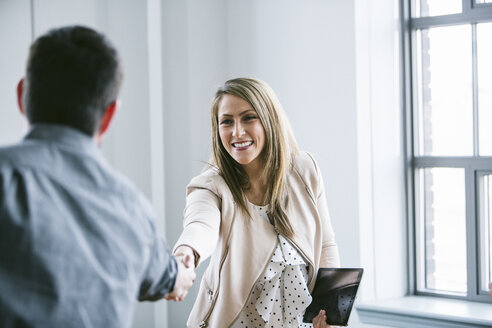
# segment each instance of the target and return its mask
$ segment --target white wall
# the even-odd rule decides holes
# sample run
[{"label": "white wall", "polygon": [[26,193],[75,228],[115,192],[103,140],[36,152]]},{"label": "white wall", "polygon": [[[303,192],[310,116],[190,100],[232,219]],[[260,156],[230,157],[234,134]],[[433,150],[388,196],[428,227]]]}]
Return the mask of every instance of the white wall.
[{"label": "white wall", "polygon": [[[253,76],[267,81],[276,91],[288,115],[301,148],[312,152],[318,160],[324,177],[328,201],[343,266],[363,266],[366,270],[359,300],[400,296],[406,292],[405,226],[401,142],[401,113],[399,75],[398,7],[394,0],[343,0],[161,0],[88,0],[34,0],[32,21],[29,0],[12,1],[0,0],[0,40],[5,46],[0,55],[0,144],[10,142],[22,135],[23,124],[15,105],[15,84],[22,73],[28,46],[31,40],[31,25],[36,36],[53,26],[80,23],[94,27],[106,33],[120,51],[125,69],[125,80],[122,92],[123,106],[102,149],[114,166],[132,179],[153,201],[159,214],[166,219],[158,224],[172,246],[180,234],[185,187],[191,178],[200,172],[210,153],[209,103],[217,87],[230,77]],[[138,305],[134,327],[178,327],[183,327],[192,304],[197,285],[184,302]],[[354,311],[350,327],[370,327],[360,323]]]},{"label": "white wall", "polygon": [[19,112],[16,99],[16,85],[24,73],[25,65],[29,46],[31,42],[31,29],[30,0],[8,1],[0,0],[0,41],[2,45],[2,49],[0,52],[0,145],[10,143],[16,141],[23,135],[27,128],[27,124],[23,119]]},{"label": "white wall", "polygon": [[402,95],[402,64],[400,8],[398,2],[387,0],[355,0],[356,50],[357,114],[358,178],[360,241],[360,254],[361,264],[365,269],[364,283],[361,289],[362,301],[401,297],[408,293],[407,219],[406,214],[404,163],[405,159],[403,134],[404,118]]}]

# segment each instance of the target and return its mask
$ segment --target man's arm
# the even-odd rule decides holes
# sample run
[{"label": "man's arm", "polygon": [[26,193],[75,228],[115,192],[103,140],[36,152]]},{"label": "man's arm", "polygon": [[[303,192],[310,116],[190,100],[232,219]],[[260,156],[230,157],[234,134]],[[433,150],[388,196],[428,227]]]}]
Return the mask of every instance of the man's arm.
[{"label": "man's arm", "polygon": [[168,247],[164,240],[158,236],[156,231],[154,231],[154,237],[156,241],[151,250],[151,255],[148,266],[141,284],[138,299],[140,301],[155,301],[164,297],[169,293],[173,291],[178,273],[178,264],[175,258],[171,255]]},{"label": "man's arm", "polygon": [[187,289],[191,286],[195,278],[194,267],[187,264],[188,259],[183,259],[172,256],[169,248],[165,240],[158,232],[155,225],[156,217],[151,205],[143,196],[141,202],[145,217],[148,242],[147,247],[149,247],[150,253],[141,281],[138,297],[138,301],[155,301],[163,298],[169,295],[173,295],[169,299],[182,300],[186,294]]}]

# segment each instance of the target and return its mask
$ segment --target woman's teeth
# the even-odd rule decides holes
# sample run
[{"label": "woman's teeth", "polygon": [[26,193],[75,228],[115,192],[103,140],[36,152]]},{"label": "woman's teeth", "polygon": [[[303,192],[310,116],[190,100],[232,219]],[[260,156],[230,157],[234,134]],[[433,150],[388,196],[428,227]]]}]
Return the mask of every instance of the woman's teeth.
[{"label": "woman's teeth", "polygon": [[234,143],[233,142],[233,146],[236,148],[243,148],[249,146],[254,142],[250,141],[246,141],[248,142]]}]

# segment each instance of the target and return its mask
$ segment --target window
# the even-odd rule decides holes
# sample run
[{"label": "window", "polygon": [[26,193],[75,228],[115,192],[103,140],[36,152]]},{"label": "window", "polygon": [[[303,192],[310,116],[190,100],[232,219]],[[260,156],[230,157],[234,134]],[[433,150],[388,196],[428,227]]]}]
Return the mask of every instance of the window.
[{"label": "window", "polygon": [[410,196],[413,212],[415,257],[414,266],[415,294],[437,295],[477,301],[488,301],[488,282],[492,280],[492,41],[492,0],[408,0],[411,16],[409,20],[411,71],[410,106],[412,150],[411,167],[413,185],[411,185]]}]

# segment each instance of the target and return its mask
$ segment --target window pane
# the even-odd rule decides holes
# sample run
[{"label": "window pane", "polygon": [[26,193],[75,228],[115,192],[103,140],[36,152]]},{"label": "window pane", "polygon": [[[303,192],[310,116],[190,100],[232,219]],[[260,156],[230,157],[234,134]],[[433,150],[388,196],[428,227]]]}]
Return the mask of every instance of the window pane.
[{"label": "window pane", "polygon": [[492,271],[491,267],[492,259],[492,247],[491,243],[492,233],[492,174],[481,175],[479,183],[479,188],[480,206],[479,210],[480,226],[480,282],[480,289],[483,291],[488,291],[488,284],[492,279]]},{"label": "window pane", "polygon": [[427,168],[419,170],[420,182],[419,186],[421,207],[419,214],[418,240],[422,240],[423,248],[419,255],[419,271],[421,272],[418,285],[420,290],[426,290],[441,291],[453,293],[467,293],[466,226],[465,183],[463,168]]},{"label": "window pane", "polygon": [[414,12],[412,16],[415,17],[422,17],[443,15],[461,13],[462,11],[462,0],[413,0],[413,8],[415,8]]},{"label": "window pane", "polygon": [[484,3],[492,3],[492,0],[476,0],[475,3],[479,4]]},{"label": "window pane", "polygon": [[478,95],[479,117],[479,154],[483,156],[492,156],[492,43],[489,41],[492,40],[492,23],[477,24],[477,49],[478,81]]},{"label": "window pane", "polygon": [[418,155],[445,156],[466,156],[473,155],[473,115],[471,45],[471,25],[466,25],[433,28],[417,31],[417,83],[418,97],[417,101],[418,111],[416,135],[418,139],[415,149]]}]

